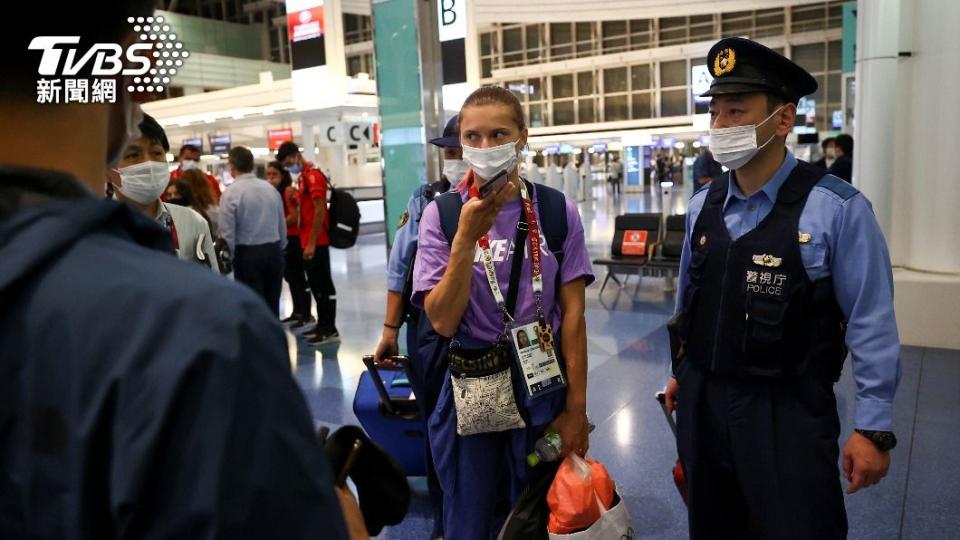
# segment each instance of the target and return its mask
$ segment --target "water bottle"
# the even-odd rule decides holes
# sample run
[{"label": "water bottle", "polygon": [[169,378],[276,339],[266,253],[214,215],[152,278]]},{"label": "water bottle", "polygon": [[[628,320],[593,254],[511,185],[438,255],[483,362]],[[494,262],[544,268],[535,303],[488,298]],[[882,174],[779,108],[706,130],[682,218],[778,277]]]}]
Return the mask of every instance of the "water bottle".
[{"label": "water bottle", "polygon": [[530,467],[534,467],[543,462],[552,462],[557,460],[561,457],[562,443],[560,435],[556,433],[548,433],[535,442],[534,451],[527,456],[527,462]]},{"label": "water bottle", "polygon": [[[534,451],[528,455],[526,459],[529,466],[534,467],[543,462],[551,462],[559,460],[562,455],[562,442],[559,433],[548,433],[535,442]],[[590,421],[588,416],[588,433],[592,433],[595,427]]]}]

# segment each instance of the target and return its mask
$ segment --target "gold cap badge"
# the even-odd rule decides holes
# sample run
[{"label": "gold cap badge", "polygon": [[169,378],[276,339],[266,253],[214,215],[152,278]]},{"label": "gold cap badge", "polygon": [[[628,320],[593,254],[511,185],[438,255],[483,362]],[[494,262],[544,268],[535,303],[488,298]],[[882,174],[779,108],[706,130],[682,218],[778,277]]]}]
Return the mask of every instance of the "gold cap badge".
[{"label": "gold cap badge", "polygon": [[753,255],[752,259],[754,263],[760,266],[769,267],[771,268],[780,267],[782,263],[782,258],[775,257],[768,254],[762,255]]},{"label": "gold cap badge", "polygon": [[805,233],[801,232],[799,233],[799,237],[798,239],[800,244],[808,243],[811,241],[812,237],[813,236],[809,233]]},{"label": "gold cap badge", "polygon": [[735,67],[736,61],[736,52],[731,48],[726,48],[722,50],[714,57],[713,70],[715,76],[719,77],[728,73],[732,72]]},{"label": "gold cap badge", "polygon": [[405,210],[401,216],[398,224],[397,227],[398,230],[402,228],[408,223],[409,219],[409,211]]}]

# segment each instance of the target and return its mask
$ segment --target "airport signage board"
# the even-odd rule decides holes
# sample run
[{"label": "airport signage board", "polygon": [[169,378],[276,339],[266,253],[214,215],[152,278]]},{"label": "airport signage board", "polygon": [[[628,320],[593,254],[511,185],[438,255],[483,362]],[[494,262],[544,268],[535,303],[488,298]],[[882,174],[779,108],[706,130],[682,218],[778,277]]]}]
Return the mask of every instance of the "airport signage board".
[{"label": "airport signage board", "polygon": [[708,66],[704,64],[702,65],[695,65],[691,67],[691,90],[693,98],[696,103],[709,103],[710,97],[700,97],[703,93],[708,91],[713,78],[710,73]]},{"label": "airport signage board", "polygon": [[211,150],[211,154],[222,154],[228,152],[231,147],[231,135],[211,135],[209,138]]},{"label": "airport signage board", "polygon": [[292,128],[283,128],[279,129],[268,130],[267,134],[268,142],[268,148],[272,151],[276,151],[284,142],[293,141],[293,132]]},{"label": "airport signage board", "polygon": [[197,147],[202,154],[203,150],[203,141],[202,137],[197,137],[195,138],[190,138],[182,140],[181,146],[185,146],[190,145]]}]

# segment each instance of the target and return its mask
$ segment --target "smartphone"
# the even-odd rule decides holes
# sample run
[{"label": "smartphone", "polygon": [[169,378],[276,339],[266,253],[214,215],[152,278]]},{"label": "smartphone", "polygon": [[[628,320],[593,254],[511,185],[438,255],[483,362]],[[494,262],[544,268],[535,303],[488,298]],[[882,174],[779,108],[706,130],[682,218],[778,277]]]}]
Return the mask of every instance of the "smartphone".
[{"label": "smartphone", "polygon": [[362,446],[362,441],[356,440],[352,446],[349,454],[343,466],[336,479],[336,485],[341,487],[345,485],[350,472]]},{"label": "smartphone", "polygon": [[490,194],[495,192],[508,181],[508,177],[507,170],[503,170],[491,179],[478,188],[480,199],[484,198]]}]

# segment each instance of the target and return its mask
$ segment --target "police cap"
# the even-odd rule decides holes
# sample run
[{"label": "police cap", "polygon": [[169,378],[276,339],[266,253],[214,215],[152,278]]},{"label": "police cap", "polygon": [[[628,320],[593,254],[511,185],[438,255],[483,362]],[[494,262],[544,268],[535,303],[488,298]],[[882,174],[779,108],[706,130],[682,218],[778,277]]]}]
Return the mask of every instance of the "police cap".
[{"label": "police cap", "polygon": [[743,38],[733,37],[720,40],[710,50],[707,57],[707,65],[714,78],[709,89],[702,97],[760,92],[768,92],[778,96],[787,102],[796,103],[801,97],[814,93],[818,87],[816,80],[803,68],[780,54],[756,42]]}]

